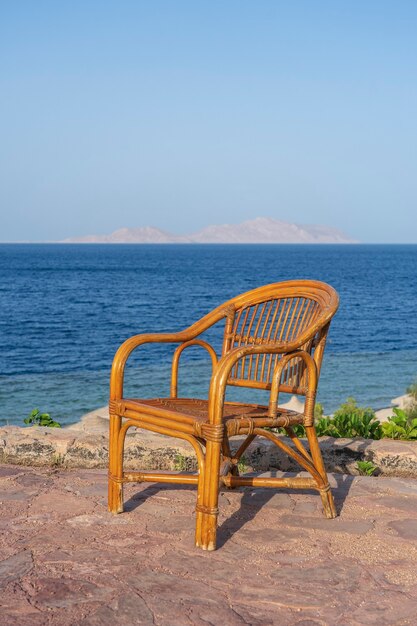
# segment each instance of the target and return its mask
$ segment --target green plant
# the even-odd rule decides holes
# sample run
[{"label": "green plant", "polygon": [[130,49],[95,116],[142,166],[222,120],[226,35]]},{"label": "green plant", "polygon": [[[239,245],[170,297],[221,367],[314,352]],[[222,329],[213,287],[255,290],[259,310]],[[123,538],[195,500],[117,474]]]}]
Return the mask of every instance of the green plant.
[{"label": "green plant", "polygon": [[[293,424],[295,425],[290,427],[293,429],[293,430],[296,437],[305,437],[306,435],[306,430],[302,424]],[[285,436],[286,433],[284,427],[282,430]]]},{"label": "green plant", "polygon": [[372,409],[366,408],[358,407],[355,399],[349,398],[335,413],[333,417],[321,417],[316,423],[317,436],[330,436],[338,438],[344,437],[349,438],[358,437],[374,439],[380,439],[382,435],[382,431],[380,423]]},{"label": "green plant", "polygon": [[374,475],[378,468],[370,461],[357,461],[356,465],[360,475],[366,476],[370,476]]},{"label": "green plant", "polygon": [[[323,416],[323,408],[321,404],[317,403],[315,407],[315,425],[318,436],[330,436],[338,438],[344,437],[349,438],[358,437],[376,439],[381,439],[382,433],[379,420],[376,417],[375,412],[370,408],[358,407],[356,400],[352,398],[348,398],[335,413],[333,417]],[[297,437],[306,437],[304,425],[296,425],[292,427]],[[285,429],[279,429],[279,432],[285,433]]]},{"label": "green plant", "polygon": [[246,459],[243,455],[239,460],[238,462],[238,466],[239,474],[243,474],[247,471],[248,467],[247,464]]},{"label": "green plant", "polygon": [[384,437],[395,439],[409,440],[410,439],[417,439],[417,418],[410,417],[410,415],[404,410],[397,408],[393,408],[394,415],[389,417],[387,421],[381,424]]},{"label": "green plant", "polygon": [[60,428],[61,424],[52,419],[48,413],[41,413],[39,409],[34,409],[24,421],[25,424],[29,424],[47,427],[56,428]]},{"label": "green plant", "polygon": [[332,418],[325,416],[316,421],[315,425],[316,429],[317,436],[336,436],[340,437],[343,435],[335,434],[337,430],[332,423]]},{"label": "green plant", "polygon": [[324,412],[323,405],[320,403],[316,402],[314,410],[314,417],[316,421],[323,417]]},{"label": "green plant", "polygon": [[[417,400],[405,409],[393,408],[394,415],[388,418],[387,422],[381,423],[377,418],[373,409],[358,406],[355,398],[348,398],[335,413],[333,417],[323,416],[323,409],[320,404],[316,404],[315,413],[315,423],[317,436],[329,436],[337,438],[353,438],[358,437],[378,440],[383,437],[395,439],[410,440],[417,439]],[[291,427],[297,437],[306,437],[305,428],[301,423]],[[413,398],[417,396],[417,381],[406,390]],[[287,434],[284,428],[270,429],[278,433]]]},{"label": "green plant", "polygon": [[174,469],[178,471],[185,471],[187,468],[187,458],[183,455],[179,453],[178,452],[175,456],[174,461]]},{"label": "green plant", "polygon": [[375,412],[372,408],[366,407],[358,407],[356,400],[350,396],[335,413],[333,418],[336,422],[341,424],[347,421],[350,425],[351,430],[355,432],[354,436],[377,439],[381,438],[380,423],[376,416]]}]

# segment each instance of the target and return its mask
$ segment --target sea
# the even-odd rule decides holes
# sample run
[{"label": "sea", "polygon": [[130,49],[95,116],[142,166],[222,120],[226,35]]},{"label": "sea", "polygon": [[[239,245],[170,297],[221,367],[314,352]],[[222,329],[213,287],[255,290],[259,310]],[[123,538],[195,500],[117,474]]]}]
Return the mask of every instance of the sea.
[{"label": "sea", "polygon": [[[83,414],[107,404],[110,366],[116,349],[127,338],[136,333],[176,331],[183,329],[221,303],[238,294],[262,285],[287,279],[306,278],[322,280],[334,286],[340,295],[340,308],[332,323],[320,380],[318,398],[328,415],[349,397],[375,409],[388,406],[393,398],[404,393],[417,376],[417,245],[195,245],[1,244],[0,252],[0,423],[23,425],[24,418],[36,407],[64,425],[78,421]],[[126,397],[154,397],[168,394],[172,346],[140,347],[129,362],[126,374],[125,393]],[[210,378],[210,366],[205,351],[195,346],[184,353],[180,367],[179,396],[206,397]],[[227,397],[244,400],[266,401],[265,392],[233,388]],[[216,346],[220,345],[222,328],[213,328],[210,338]]]}]

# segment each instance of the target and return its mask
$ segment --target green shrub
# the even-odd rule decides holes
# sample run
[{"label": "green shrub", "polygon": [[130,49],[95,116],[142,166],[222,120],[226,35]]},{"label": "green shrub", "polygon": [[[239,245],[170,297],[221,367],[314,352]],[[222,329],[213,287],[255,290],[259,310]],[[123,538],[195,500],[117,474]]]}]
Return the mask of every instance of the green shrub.
[{"label": "green shrub", "polygon": [[319,419],[315,424],[317,436],[334,436],[341,437],[342,435],[338,433],[336,428],[332,422],[332,418],[326,416]]},{"label": "green shrub", "polygon": [[382,431],[380,423],[372,409],[359,407],[353,398],[349,398],[335,413],[333,417],[322,417],[316,423],[317,436],[330,436],[338,438],[344,437],[349,438],[357,437],[375,439],[380,439],[382,436]]},{"label": "green shrub", "polygon": [[413,418],[404,410],[397,408],[393,408],[394,415],[389,417],[387,421],[381,424],[384,437],[395,439],[400,439],[404,440],[417,439],[417,418]]},{"label": "green shrub", "polygon": [[29,415],[28,417],[24,419],[24,423],[46,427],[57,428],[61,428],[61,423],[54,421],[48,413],[41,413],[39,409],[34,409]]},{"label": "green shrub", "polygon": [[371,476],[375,474],[375,472],[379,469],[370,461],[357,461],[356,465],[360,475],[364,475]]},{"label": "green shrub", "polygon": [[324,411],[323,406],[322,404],[317,402],[315,405],[314,413],[314,417],[316,421],[323,417]]},{"label": "green shrub", "polygon": [[369,422],[376,419],[375,411],[371,408],[367,407],[358,407],[355,398],[349,397],[346,402],[341,405],[339,409],[335,412],[334,417],[336,420],[342,417],[352,418],[356,417],[367,422]]},{"label": "green shrub", "polygon": [[[315,410],[315,428],[318,436],[329,436],[337,438],[353,438],[357,437],[378,440],[383,437],[395,439],[410,440],[417,439],[417,401],[404,410],[396,408],[393,409],[394,415],[388,418],[387,422],[381,423],[377,418],[373,409],[359,406],[354,398],[348,398],[335,413],[333,417],[323,416],[323,407],[317,403]],[[291,427],[297,437],[306,437],[304,425],[300,424]],[[417,382],[406,390],[410,395],[417,394]],[[274,429],[278,433],[286,434],[285,428]]]},{"label": "green shrub", "polygon": [[[316,431],[318,436],[331,436],[337,438],[352,438],[357,437],[375,439],[381,439],[382,433],[380,423],[372,409],[359,407],[353,398],[350,398],[335,412],[334,417],[323,416],[323,408],[321,404],[317,403],[315,409],[315,423]],[[297,437],[305,437],[306,435],[304,426],[300,424],[292,427],[294,432]],[[278,432],[285,434],[285,429],[278,429]]]},{"label": "green shrub", "polygon": [[187,458],[183,455],[179,453],[178,452],[175,456],[174,461],[174,470],[179,471],[185,471],[187,468]]},{"label": "green shrub", "polygon": [[[297,437],[306,437],[305,427],[301,424],[296,424],[292,426],[292,429]],[[287,434],[284,428],[278,430],[284,434]]]}]

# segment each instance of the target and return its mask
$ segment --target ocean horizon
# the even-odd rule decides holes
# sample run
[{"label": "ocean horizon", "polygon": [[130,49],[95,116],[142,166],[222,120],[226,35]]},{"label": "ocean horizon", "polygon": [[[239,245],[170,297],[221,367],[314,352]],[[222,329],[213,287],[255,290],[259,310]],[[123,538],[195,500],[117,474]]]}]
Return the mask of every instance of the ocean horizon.
[{"label": "ocean horizon", "polygon": [[[113,356],[119,344],[132,334],[181,330],[229,298],[260,285],[298,278],[325,280],[340,293],[340,308],[332,323],[319,386],[318,399],[329,414],[350,396],[375,409],[388,406],[392,398],[402,394],[417,375],[417,244],[53,244],[6,243],[0,245],[0,398],[3,408],[0,422],[23,425],[23,420],[33,408],[38,407],[63,424],[75,423],[85,413],[107,403],[109,374]],[[127,372],[126,394],[149,397],[167,394],[169,388],[170,346],[138,349]],[[207,395],[210,367],[204,351],[194,348],[184,355],[184,367],[180,369],[180,395]],[[262,391],[232,389],[232,398],[266,402],[266,396]],[[221,327],[212,331],[213,342],[220,344]]]}]

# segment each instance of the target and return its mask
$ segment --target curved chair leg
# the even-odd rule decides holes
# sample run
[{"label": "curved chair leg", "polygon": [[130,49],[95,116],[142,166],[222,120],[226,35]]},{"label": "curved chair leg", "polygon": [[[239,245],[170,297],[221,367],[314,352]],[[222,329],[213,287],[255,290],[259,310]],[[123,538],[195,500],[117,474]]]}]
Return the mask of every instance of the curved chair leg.
[{"label": "curved chair leg", "polygon": [[108,496],[108,507],[109,511],[115,514],[123,512],[123,485],[122,481],[123,475],[123,442],[122,445],[122,451],[120,454],[120,441],[119,443],[121,424],[121,417],[114,414],[110,414],[109,441],[109,473]]},{"label": "curved chair leg", "polygon": [[316,433],[314,426],[306,426],[305,428],[309,444],[311,456],[315,467],[324,480],[324,487],[319,490],[322,501],[325,516],[330,519],[337,517],[337,512],[335,506],[333,497],[328,480],[327,473],[325,469]]},{"label": "curved chair leg", "polygon": [[206,456],[204,477],[203,498],[202,504],[197,508],[202,514],[202,523],[201,546],[204,550],[216,550],[216,544],[217,525],[218,511],[219,479],[220,460],[221,452],[221,442],[208,441],[206,448]]}]

